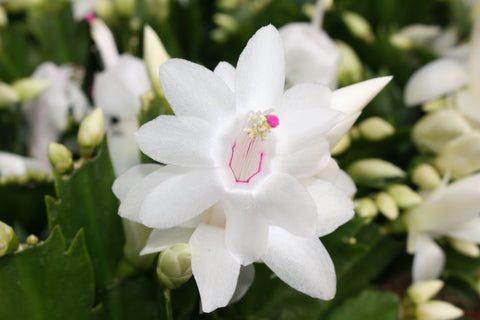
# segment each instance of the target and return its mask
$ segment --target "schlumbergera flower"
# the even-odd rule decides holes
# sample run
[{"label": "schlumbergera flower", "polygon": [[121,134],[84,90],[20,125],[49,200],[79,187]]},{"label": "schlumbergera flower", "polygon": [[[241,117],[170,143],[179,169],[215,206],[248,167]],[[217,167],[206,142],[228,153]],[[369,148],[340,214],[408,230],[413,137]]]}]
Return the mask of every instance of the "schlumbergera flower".
[{"label": "schlumbergera flower", "polygon": [[434,279],[440,275],[445,263],[445,256],[439,245],[435,243],[434,238],[446,236],[475,243],[480,244],[480,174],[476,174],[469,177],[461,179],[447,186],[443,185],[436,189],[424,202],[409,213],[407,218],[408,236],[407,251],[414,255],[413,268],[412,272],[414,281]]},{"label": "schlumbergera flower", "polygon": [[180,59],[171,59],[160,67],[160,80],[164,93],[176,116],[161,116],[141,127],[135,135],[142,152],[167,166],[152,164],[133,167],[115,181],[114,192],[121,201],[119,212],[121,216],[155,228],[143,253],[159,251],[175,243],[189,243],[192,250],[192,271],[201,293],[203,311],[209,312],[241,296],[253,279],[253,262],[262,260],[284,281],[297,290],[322,299],[332,299],[335,293],[335,272],[333,263],[318,237],[330,233],[353,216],[353,204],[348,195],[353,192],[351,182],[330,158],[330,150],[355,121],[361,110],[389,81],[390,77],[374,79],[332,92],[324,85],[308,83],[298,85],[284,92],[285,64],[282,41],[275,27],[268,26],[259,30],[250,40],[240,56],[236,68],[222,61],[213,73],[202,66]]}]

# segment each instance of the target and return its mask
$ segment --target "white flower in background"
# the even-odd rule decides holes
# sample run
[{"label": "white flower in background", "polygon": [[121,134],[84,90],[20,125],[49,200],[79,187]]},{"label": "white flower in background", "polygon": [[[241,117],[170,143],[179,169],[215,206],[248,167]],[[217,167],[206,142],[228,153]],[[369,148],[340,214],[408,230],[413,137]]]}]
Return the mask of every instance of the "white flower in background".
[{"label": "white flower in background", "polygon": [[90,21],[92,37],[99,51],[105,70],[95,75],[93,90],[94,104],[102,109],[107,120],[106,126],[109,144],[109,148],[116,175],[120,174],[130,167],[140,162],[140,155],[133,136],[138,127],[137,116],[140,110],[141,104],[140,96],[151,88],[144,62],[140,59],[127,54],[120,55],[116,47],[113,35],[102,20],[95,18]]},{"label": "white flower in background", "polygon": [[300,83],[307,82],[321,83],[333,89],[337,87],[337,73],[339,65],[340,54],[335,44],[321,28],[323,19],[324,10],[323,1],[319,0],[316,5],[316,11],[311,23],[291,23],[284,26],[279,29],[280,34],[284,43],[286,64],[286,75],[285,75],[287,87],[290,87]]},{"label": "white flower in background", "polygon": [[390,41],[393,45],[401,49],[410,49],[414,47],[427,47],[441,55],[447,54],[448,55],[452,53],[451,51],[458,40],[458,30],[454,26],[444,29],[437,25],[413,24],[402,28],[396,33],[391,36]]},{"label": "white flower in background", "polygon": [[[181,59],[171,59],[160,67],[160,79],[164,93],[176,116],[161,116],[141,127],[136,134],[137,143],[145,154],[166,165],[155,170],[151,165],[132,168],[116,180],[114,189],[121,200],[119,211],[121,216],[157,229],[167,229],[190,226],[195,218],[197,227],[189,241],[192,248],[192,263],[206,264],[199,269],[192,268],[201,292],[204,310],[211,310],[227,304],[234,292],[240,266],[246,266],[261,259],[282,279],[296,289],[318,298],[331,299],[335,291],[335,273],[330,259],[318,237],[330,233],[353,216],[353,205],[348,195],[352,187],[330,160],[330,149],[349,128],[364,106],[390,81],[390,77],[378,78],[332,92],[324,85],[307,83],[298,85],[284,92],[285,64],[282,40],[274,27],[268,26],[259,30],[250,40],[240,56],[236,69],[227,63],[222,63],[212,72],[203,67]],[[224,229],[211,222],[201,223],[202,213],[214,206],[224,213]],[[218,261],[227,265],[222,268],[210,266]],[[222,274],[223,268],[233,271],[230,275]],[[304,265],[321,272],[305,271]],[[199,258],[211,254],[210,259]],[[323,173],[328,179],[319,178]]]},{"label": "white flower in background", "polygon": [[30,78],[50,81],[50,86],[45,91],[32,100],[22,104],[22,109],[27,119],[30,130],[30,134],[28,140],[30,156],[43,161],[47,164],[49,164],[47,153],[48,144],[53,141],[58,141],[63,131],[67,129],[70,116],[77,122],[83,118],[90,108],[88,101],[80,86],[78,79],[83,77],[83,71],[76,66],[72,65],[68,65],[58,66],[51,62],[46,62],[39,65]]},{"label": "white flower in background", "polygon": [[434,238],[446,236],[465,240],[476,243],[480,243],[480,173],[457,181],[447,186],[443,185],[438,188],[427,197],[424,202],[410,212],[407,217],[408,235],[407,251],[414,255],[413,268],[412,272],[414,281],[419,281],[433,279],[439,277],[444,266],[445,256],[441,248],[435,243]]},{"label": "white flower in background", "polygon": [[20,156],[16,154],[2,151],[0,151],[0,177],[5,177],[11,175],[18,176],[22,176],[26,174],[29,170],[50,172],[51,170],[50,166],[41,161],[32,158],[24,157]]}]

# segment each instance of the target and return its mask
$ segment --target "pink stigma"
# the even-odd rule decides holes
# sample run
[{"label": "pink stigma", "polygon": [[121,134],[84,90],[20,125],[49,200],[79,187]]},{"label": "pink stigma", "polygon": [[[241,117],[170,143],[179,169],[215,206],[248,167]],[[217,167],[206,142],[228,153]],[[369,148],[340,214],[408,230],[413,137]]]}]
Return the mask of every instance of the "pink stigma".
[{"label": "pink stigma", "polygon": [[270,127],[273,128],[277,127],[279,124],[279,119],[276,115],[270,114],[265,116],[267,122]]},{"label": "pink stigma", "polygon": [[92,22],[95,18],[95,14],[91,12],[89,13],[85,16],[85,20],[89,23],[93,23]]}]

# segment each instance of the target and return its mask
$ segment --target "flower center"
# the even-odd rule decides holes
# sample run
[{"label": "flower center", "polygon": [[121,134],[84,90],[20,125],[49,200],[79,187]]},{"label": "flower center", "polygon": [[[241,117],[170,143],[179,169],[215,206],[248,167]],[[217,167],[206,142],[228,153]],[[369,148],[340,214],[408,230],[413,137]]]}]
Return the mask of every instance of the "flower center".
[{"label": "flower center", "polygon": [[267,138],[266,134],[279,125],[279,118],[272,112],[265,111],[267,112],[250,112],[247,126],[236,140],[232,147],[232,151],[229,163],[229,165],[237,183],[249,183],[252,178],[261,172],[265,146],[264,145]]}]

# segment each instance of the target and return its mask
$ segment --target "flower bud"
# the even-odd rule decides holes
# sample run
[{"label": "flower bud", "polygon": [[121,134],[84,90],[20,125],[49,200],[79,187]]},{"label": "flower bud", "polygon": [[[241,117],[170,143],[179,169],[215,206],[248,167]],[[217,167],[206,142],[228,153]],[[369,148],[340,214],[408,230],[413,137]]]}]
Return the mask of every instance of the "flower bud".
[{"label": "flower bud", "polygon": [[89,158],[93,154],[93,150],[101,143],[103,137],[104,131],[104,118],[102,110],[99,108],[94,109],[88,116],[84,118],[80,125],[77,137],[78,143],[79,143],[81,156],[85,158]]},{"label": "flower bud", "polygon": [[228,14],[222,13],[217,13],[213,15],[213,20],[216,25],[222,30],[229,34],[238,32],[239,27],[238,23],[234,18],[234,17]]},{"label": "flower bud", "polygon": [[122,219],[123,228],[125,235],[125,244],[123,250],[124,256],[128,263],[136,268],[141,269],[147,269],[151,267],[154,259],[155,258],[155,254],[140,255],[141,250],[145,247],[149,235],[151,231],[151,229],[139,223],[125,219]]},{"label": "flower bud", "polygon": [[19,96],[21,102],[24,102],[32,100],[47,89],[50,85],[50,82],[45,80],[40,79],[28,78],[24,78],[13,82],[12,86],[17,92]]},{"label": "flower bud", "polygon": [[358,126],[361,135],[364,139],[369,140],[375,141],[382,140],[394,134],[395,133],[395,129],[390,123],[379,117],[371,117],[361,122]]},{"label": "flower bud", "polygon": [[435,168],[429,164],[425,163],[421,163],[413,170],[412,175],[412,181],[418,186],[422,189],[428,190],[432,190],[437,188],[441,183],[441,178],[439,174]]},{"label": "flower bud", "polygon": [[466,240],[457,238],[450,238],[448,239],[453,248],[457,251],[467,256],[471,257],[476,258],[480,256],[480,249],[477,244],[471,241]]},{"label": "flower bud", "polygon": [[70,172],[73,167],[73,160],[72,153],[63,145],[55,142],[51,142],[48,147],[48,156],[49,160],[52,165],[60,174],[64,174]]},{"label": "flower bud", "polygon": [[463,316],[464,312],[460,309],[449,303],[442,301],[433,300],[417,306],[416,314],[417,320],[446,320],[455,319]]},{"label": "flower bud", "polygon": [[412,132],[412,139],[420,151],[431,151],[437,153],[450,141],[459,136],[471,131],[472,129],[463,116],[453,109],[446,109],[430,113],[421,118],[415,125]]},{"label": "flower bud", "polygon": [[36,245],[39,241],[38,237],[36,235],[32,234],[30,234],[26,239],[26,243],[31,246],[32,246]]},{"label": "flower bud", "polygon": [[371,26],[365,18],[358,14],[353,12],[348,11],[343,13],[342,19],[351,33],[356,37],[366,42],[370,43],[374,41],[374,36],[372,32]]},{"label": "flower bud", "polygon": [[351,47],[347,44],[339,40],[335,40],[335,44],[339,51],[340,55],[340,60],[338,72],[338,79],[341,86],[346,86],[351,84],[356,83],[362,80],[362,64],[358,56]]},{"label": "flower bud", "polygon": [[159,279],[163,285],[169,289],[174,289],[179,287],[190,279],[192,275],[191,264],[191,251],[189,246],[183,243],[179,243],[164,249],[159,256],[156,271]]},{"label": "flower bud", "polygon": [[18,245],[18,239],[13,229],[8,225],[0,221],[0,256],[4,256],[4,255],[12,253],[17,249]]},{"label": "flower bud", "polygon": [[346,134],[347,135],[344,135],[331,151],[331,155],[333,156],[341,154],[347,150],[350,147],[351,143],[351,139],[350,135]]},{"label": "flower bud", "polygon": [[117,13],[121,16],[125,17],[129,17],[133,15],[135,11],[136,1],[137,0],[114,0],[114,8]]},{"label": "flower bud", "polygon": [[429,300],[433,297],[440,291],[443,286],[443,281],[435,279],[435,280],[418,281],[412,284],[407,290],[407,294],[410,300],[416,304],[420,304]]},{"label": "flower bud", "polygon": [[7,25],[8,23],[8,17],[5,10],[3,6],[0,5],[0,27],[3,27]]},{"label": "flower bud", "polygon": [[378,210],[373,200],[369,198],[362,198],[354,201],[355,207],[355,211],[359,217],[368,218],[373,218],[378,214]]},{"label": "flower bud", "polygon": [[349,165],[346,171],[356,183],[364,183],[368,184],[377,182],[383,180],[390,179],[401,178],[405,176],[405,172],[403,170],[389,162],[383,160],[381,159],[372,158],[366,159],[358,160]]},{"label": "flower bud", "polygon": [[413,48],[414,44],[410,38],[406,35],[400,32],[399,32],[392,34],[389,39],[391,45],[401,50],[409,50]]},{"label": "flower bud", "polygon": [[150,26],[146,25],[144,28],[144,58],[147,70],[148,75],[153,88],[158,97],[163,97],[163,91],[161,87],[158,74],[161,63],[162,64],[170,58],[160,39],[154,30]]},{"label": "flower bud", "polygon": [[0,109],[4,107],[8,107],[11,105],[20,101],[20,97],[16,90],[7,84],[2,82],[0,82]]},{"label": "flower bud", "polygon": [[446,99],[444,98],[439,98],[424,103],[423,105],[422,103],[422,110],[425,112],[432,112],[441,110],[446,109],[447,105]]},{"label": "flower bud", "polygon": [[378,208],[382,214],[390,220],[395,220],[398,216],[399,214],[399,210],[397,205],[394,199],[388,194],[384,192],[381,192],[376,195],[375,199],[375,203]]},{"label": "flower bud", "polygon": [[419,194],[412,190],[409,186],[401,184],[391,186],[387,189],[387,193],[394,199],[400,209],[408,209],[418,205],[423,201]]},{"label": "flower bud", "polygon": [[472,131],[457,138],[447,143],[438,155],[435,163],[441,172],[449,171],[454,179],[460,178],[468,175],[480,169],[480,132],[476,131]]}]

